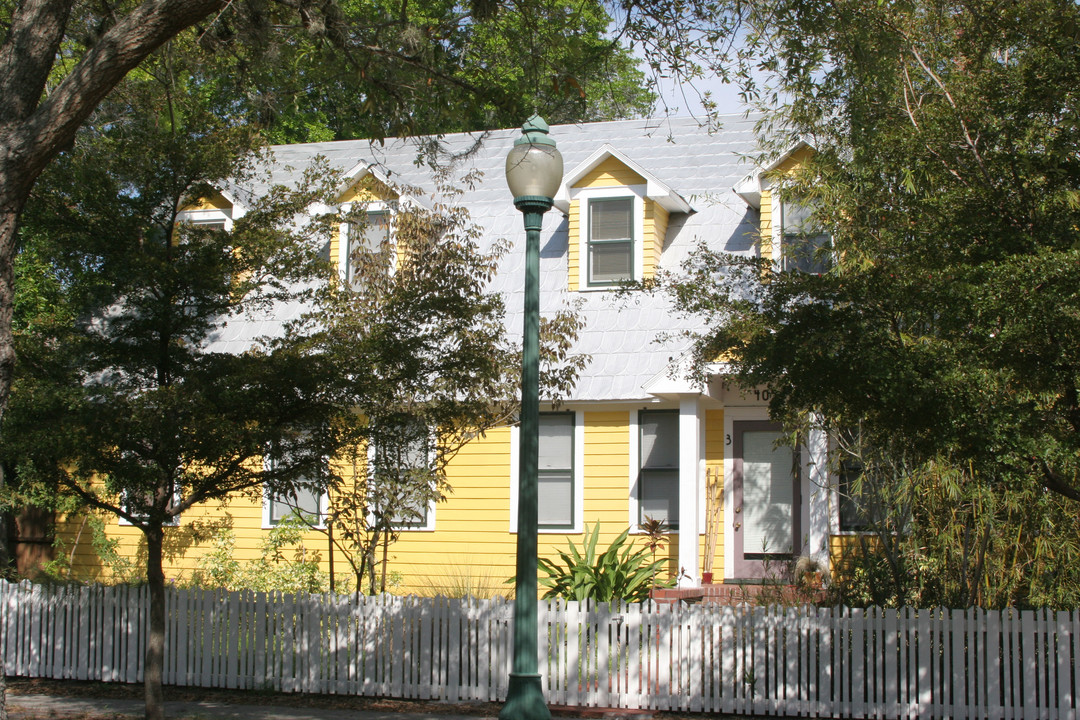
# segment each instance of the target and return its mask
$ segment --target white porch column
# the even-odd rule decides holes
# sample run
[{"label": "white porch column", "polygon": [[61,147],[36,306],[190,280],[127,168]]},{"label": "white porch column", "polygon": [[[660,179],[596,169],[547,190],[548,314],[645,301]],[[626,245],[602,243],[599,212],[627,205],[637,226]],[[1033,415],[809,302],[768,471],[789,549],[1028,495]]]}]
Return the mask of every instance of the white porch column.
[{"label": "white porch column", "polygon": [[699,556],[699,507],[701,496],[701,467],[703,440],[703,424],[699,415],[699,404],[698,395],[680,398],[679,415],[679,519],[678,564],[681,571],[678,583],[680,587],[697,587],[700,583]]},{"label": "white porch column", "polygon": [[830,527],[829,510],[831,490],[829,474],[828,441],[828,434],[821,426],[819,416],[812,416],[806,443],[808,459],[803,483],[804,511],[804,525],[807,529],[807,545],[800,550],[818,561],[824,567],[828,567],[829,554],[828,547]]}]

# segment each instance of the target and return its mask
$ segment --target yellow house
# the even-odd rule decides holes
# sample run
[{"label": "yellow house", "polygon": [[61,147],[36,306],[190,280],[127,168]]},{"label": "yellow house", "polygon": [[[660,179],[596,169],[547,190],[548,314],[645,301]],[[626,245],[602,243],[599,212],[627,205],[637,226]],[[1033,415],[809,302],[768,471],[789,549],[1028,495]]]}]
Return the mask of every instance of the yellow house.
[{"label": "yellow house", "polygon": [[[835,479],[829,474],[824,433],[812,433],[798,450],[774,445],[781,429],[767,418],[768,390],[742,392],[726,384],[724,363],[717,363],[703,384],[688,379],[681,358],[687,345],[678,332],[696,328],[695,321],[672,313],[665,298],[645,293],[617,294],[622,282],[652,279],[658,271],[675,272],[697,244],[734,253],[762,253],[779,261],[786,218],[798,215],[773,192],[769,172],[798,163],[808,148],[798,147],[770,168],[752,168],[746,159],[755,152],[754,118],[733,114],[713,131],[690,119],[636,120],[552,127],[567,169],[552,212],[545,214],[541,240],[541,313],[576,304],[584,323],[575,351],[592,357],[569,396],[541,419],[540,554],[549,556],[584,537],[585,526],[600,523],[602,544],[628,528],[635,534],[646,516],[665,521],[672,530],[666,556],[681,588],[700,587],[708,565],[715,583],[752,582],[803,554],[827,565],[831,537],[843,535]],[[431,591],[463,584],[499,589],[514,572],[518,431],[513,426],[497,428],[470,442],[447,469],[452,493],[403,530],[390,549],[389,567],[405,591]],[[368,224],[340,227],[325,251],[344,279],[349,279],[349,248],[394,230],[394,216],[405,203],[426,204],[434,183],[414,141],[390,140],[384,146],[357,140],[274,147],[275,167],[267,182],[287,182],[319,157],[345,173],[339,208],[366,210]],[[457,177],[480,173],[460,198],[488,242],[506,238],[514,243],[492,287],[506,296],[508,333],[520,333],[524,268],[522,220],[505,186],[501,166],[518,130],[439,137],[439,152]],[[212,530],[227,523],[235,535],[236,559],[250,558],[286,509],[266,493],[260,497],[237,497],[227,505],[192,508],[169,533],[166,575],[177,579],[191,573],[211,547]],[[230,188],[185,213],[183,220],[229,227],[264,186]],[[275,317],[229,322],[215,348],[242,351],[254,336],[274,332],[295,310],[283,307]],[[92,576],[99,567],[74,521],[59,528],[75,549],[77,572]],[[139,533],[112,520],[106,531],[128,555],[138,553]],[[329,561],[326,539],[313,532],[304,545]],[[297,500],[314,512],[323,501],[315,496]]]}]

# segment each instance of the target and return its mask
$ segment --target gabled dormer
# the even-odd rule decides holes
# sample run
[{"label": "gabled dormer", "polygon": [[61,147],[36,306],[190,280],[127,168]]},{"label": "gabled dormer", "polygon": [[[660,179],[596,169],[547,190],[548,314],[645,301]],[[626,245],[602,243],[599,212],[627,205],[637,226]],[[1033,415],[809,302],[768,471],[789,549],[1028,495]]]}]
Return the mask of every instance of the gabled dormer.
[{"label": "gabled dormer", "polygon": [[755,171],[735,185],[734,190],[749,206],[759,211],[759,239],[758,250],[761,257],[773,261],[780,269],[822,273],[828,264],[823,255],[829,243],[828,236],[816,229],[812,219],[812,207],[784,197],[783,188],[785,180],[801,170],[815,151],[806,141],[799,141],[770,164]]},{"label": "gabled dormer", "polygon": [[176,217],[178,221],[206,227],[228,230],[232,229],[233,221],[243,216],[246,210],[243,204],[239,203],[235,195],[228,191],[215,191],[206,197],[201,197],[181,209]]},{"label": "gabled dormer", "polygon": [[360,247],[376,252],[390,238],[400,199],[399,193],[393,189],[387,177],[378,169],[362,163],[346,173],[341,192],[337,200],[341,215],[351,217],[351,221],[341,223],[332,237],[330,245],[330,257],[336,260],[341,277],[351,282],[352,275],[350,264],[353,250]]},{"label": "gabled dormer", "polygon": [[610,145],[605,145],[566,175],[554,204],[568,216],[568,287],[570,291],[607,289],[628,282],[647,280],[654,277],[665,243],[671,213],[688,213],[692,211],[688,202],[668,185],[624,153]]}]

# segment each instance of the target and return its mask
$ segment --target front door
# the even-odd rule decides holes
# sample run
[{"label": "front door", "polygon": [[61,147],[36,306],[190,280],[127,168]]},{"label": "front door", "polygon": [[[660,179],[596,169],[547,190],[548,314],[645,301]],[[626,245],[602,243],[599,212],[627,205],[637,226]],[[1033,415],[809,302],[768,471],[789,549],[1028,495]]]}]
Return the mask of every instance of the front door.
[{"label": "front door", "polygon": [[735,421],[733,425],[733,523],[734,575],[736,579],[787,579],[791,562],[796,553],[800,531],[799,455],[791,446],[777,443],[782,434],[779,424],[766,421]]}]

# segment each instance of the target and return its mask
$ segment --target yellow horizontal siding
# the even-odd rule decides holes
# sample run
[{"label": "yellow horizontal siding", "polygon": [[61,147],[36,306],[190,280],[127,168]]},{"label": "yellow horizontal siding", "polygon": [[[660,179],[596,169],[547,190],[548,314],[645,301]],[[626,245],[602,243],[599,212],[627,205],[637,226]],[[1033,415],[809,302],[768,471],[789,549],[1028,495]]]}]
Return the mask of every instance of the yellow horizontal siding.
[{"label": "yellow horizontal siding", "polygon": [[609,157],[589,172],[572,186],[576,188],[588,188],[641,185],[646,183],[644,178],[632,170],[621,161],[613,157]]},{"label": "yellow horizontal siding", "polygon": [[[404,531],[389,548],[388,569],[398,581],[393,592],[458,592],[452,589],[465,584],[489,593],[506,593],[509,587],[502,582],[514,574],[517,536],[510,533],[510,428],[500,427],[464,446],[446,470],[452,490],[436,508],[435,531]],[[584,412],[584,523],[601,523],[600,546],[605,547],[629,525],[629,411]],[[213,550],[216,530],[231,526],[235,540],[233,559],[243,562],[257,559],[268,531],[262,528],[262,497],[245,495],[234,498],[226,505],[196,506],[185,513],[178,528],[167,528],[166,577],[182,582],[191,577],[201,558]],[[106,526],[108,537],[119,539],[121,553],[145,561],[145,544],[138,529],[119,526],[113,518]],[[101,578],[106,574],[90,546],[88,529],[80,540],[76,554],[77,574],[85,578]],[[537,542],[541,553],[554,558],[572,540],[580,546],[584,538],[578,533],[543,533]],[[312,530],[303,540],[307,552],[319,555],[323,571],[328,570],[329,551],[326,536]],[[677,536],[673,534],[657,558],[667,559],[670,572],[674,572]],[[335,569],[341,581],[352,576],[344,556],[335,553]],[[63,538],[71,540],[77,531],[77,518],[62,522],[58,530]],[[642,547],[644,538],[634,537],[631,542]],[[363,474],[362,452],[357,473]],[[348,477],[352,468],[341,468]],[[284,554],[292,558],[292,548]]]},{"label": "yellow horizontal siding", "polygon": [[850,571],[862,552],[863,544],[871,552],[878,550],[880,541],[876,536],[854,534],[850,535],[829,535],[829,552],[830,566],[834,574],[842,575],[846,572]]},{"label": "yellow horizontal siding", "polygon": [[581,200],[573,200],[571,204],[568,219],[568,291],[575,292],[579,290],[580,284],[580,271],[581,261],[579,249],[582,229],[581,216]]},{"label": "yellow horizontal siding", "polygon": [[[332,263],[336,266],[339,262],[341,246],[340,225],[338,224],[332,228],[329,246],[329,256]],[[344,272],[347,267],[340,267],[338,271]]]},{"label": "yellow horizontal siding", "polygon": [[589,524],[602,523],[601,544],[606,545],[627,527],[629,520],[629,425],[630,415],[628,411],[584,412],[584,428],[585,432],[583,477],[584,481],[584,522]]},{"label": "yellow horizontal siding", "polygon": [[183,211],[212,210],[230,210],[233,206],[220,192],[216,192],[208,197],[201,197],[191,204],[182,208]]},{"label": "yellow horizontal siding", "polygon": [[659,264],[668,226],[669,214],[667,210],[652,200],[646,199],[644,203],[643,244],[643,279],[650,279],[654,277]]},{"label": "yellow horizontal siding", "polygon": [[[721,476],[721,505],[723,496],[723,479],[725,448],[724,417],[724,411],[718,409],[705,411],[705,463],[708,471],[719,472]],[[714,582],[724,577],[725,524],[720,509],[721,516],[713,561],[713,568]],[[702,557],[704,557],[705,545],[704,527],[702,531]]]},{"label": "yellow horizontal siding", "polygon": [[383,202],[396,200],[398,195],[391,189],[371,175],[366,175],[344,191],[338,201],[344,203],[351,202]]},{"label": "yellow horizontal siding", "polygon": [[772,210],[771,189],[764,189],[761,193],[759,239],[760,254],[763,259],[770,260],[774,260],[773,253],[773,235],[771,211]]}]

